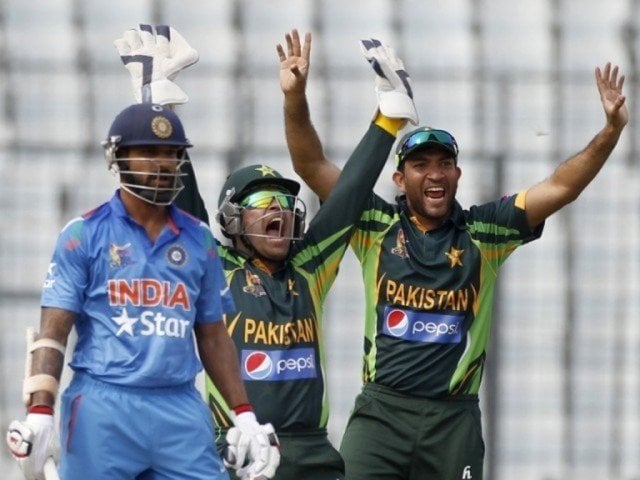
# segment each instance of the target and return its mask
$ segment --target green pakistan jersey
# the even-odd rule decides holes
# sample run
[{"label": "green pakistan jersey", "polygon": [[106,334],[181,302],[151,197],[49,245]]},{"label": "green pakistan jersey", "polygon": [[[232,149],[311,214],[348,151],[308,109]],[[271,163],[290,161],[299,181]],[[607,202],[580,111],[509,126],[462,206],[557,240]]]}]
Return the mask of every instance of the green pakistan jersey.
[{"label": "green pakistan jersey", "polygon": [[[322,333],[323,302],[338,273],[338,266],[345,252],[355,225],[367,204],[376,181],[387,159],[395,137],[373,123],[347,163],[332,193],[314,217],[303,239],[293,244],[286,265],[274,274],[267,273],[258,262],[230,247],[219,246],[220,256],[237,310],[235,314],[226,316],[225,322],[237,348],[242,375],[249,398],[261,423],[271,422],[277,431],[290,431],[325,428],[328,420],[328,404],[325,376],[325,356]],[[206,384],[208,400],[218,427],[231,427],[230,409],[208,378]]]},{"label": "green pakistan jersey", "polygon": [[437,229],[424,233],[411,217],[404,197],[398,197],[399,204],[391,204],[374,195],[351,240],[352,246],[362,265],[366,300],[363,379],[392,388],[407,395],[432,398],[479,393],[491,323],[494,288],[500,266],[518,246],[540,237],[543,223],[532,232],[525,219],[525,191],[515,195],[465,210],[456,202],[450,218]]}]

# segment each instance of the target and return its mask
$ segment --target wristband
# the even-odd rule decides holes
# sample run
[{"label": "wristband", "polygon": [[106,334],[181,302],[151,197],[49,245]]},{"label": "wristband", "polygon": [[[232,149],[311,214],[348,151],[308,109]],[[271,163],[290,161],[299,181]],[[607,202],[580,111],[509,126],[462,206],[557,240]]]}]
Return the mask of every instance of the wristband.
[{"label": "wristband", "polygon": [[28,406],[27,413],[32,414],[44,414],[53,415],[54,411],[52,407],[47,405],[33,405],[29,407]]},{"label": "wristband", "polygon": [[254,410],[251,404],[247,403],[243,403],[236,406],[232,408],[236,416],[242,413],[249,412],[253,412]]}]

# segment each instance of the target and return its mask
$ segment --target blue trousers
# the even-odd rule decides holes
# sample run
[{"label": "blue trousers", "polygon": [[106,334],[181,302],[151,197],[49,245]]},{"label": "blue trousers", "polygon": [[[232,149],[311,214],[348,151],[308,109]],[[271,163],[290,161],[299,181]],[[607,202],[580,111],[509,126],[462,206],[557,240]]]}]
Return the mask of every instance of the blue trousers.
[{"label": "blue trousers", "polygon": [[65,480],[228,480],[228,475],[215,449],[215,438],[210,412],[193,383],[168,388],[138,388],[114,385],[97,380],[84,373],[76,372],[71,383],[62,396],[61,425],[61,456],[59,474]]}]

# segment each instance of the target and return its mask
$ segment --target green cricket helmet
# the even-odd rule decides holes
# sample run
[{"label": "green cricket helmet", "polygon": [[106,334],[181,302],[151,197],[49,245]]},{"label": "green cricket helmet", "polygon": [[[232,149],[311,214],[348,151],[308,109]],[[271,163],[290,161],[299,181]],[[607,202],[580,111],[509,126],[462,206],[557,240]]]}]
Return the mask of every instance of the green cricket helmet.
[{"label": "green cricket helmet", "polygon": [[[245,208],[266,208],[274,199],[281,210],[290,210],[295,214],[291,232],[283,233],[284,237],[299,241],[304,233],[306,214],[306,207],[303,201],[297,197],[300,190],[300,184],[293,180],[285,178],[274,169],[266,165],[256,164],[238,169],[227,177],[219,196],[216,218],[224,235],[230,238],[240,235],[248,235],[243,227],[242,212]],[[267,195],[261,195],[259,207],[250,202],[257,193],[265,190],[271,193]],[[276,215],[273,211],[265,214],[266,218]]]}]

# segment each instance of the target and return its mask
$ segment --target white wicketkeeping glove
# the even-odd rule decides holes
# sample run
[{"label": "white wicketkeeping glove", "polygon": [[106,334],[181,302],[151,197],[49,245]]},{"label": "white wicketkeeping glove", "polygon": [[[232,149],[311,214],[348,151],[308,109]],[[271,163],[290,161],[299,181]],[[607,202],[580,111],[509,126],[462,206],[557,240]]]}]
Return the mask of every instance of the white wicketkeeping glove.
[{"label": "white wicketkeeping glove", "polygon": [[141,24],[139,29],[131,29],[126,31],[121,38],[115,39],[114,44],[125,66],[129,70],[137,103],[182,104],[188,101],[188,95],[173,81],[179,72],[198,61],[198,54],[175,29],[166,25],[158,25],[154,27],[150,25]]},{"label": "white wicketkeeping glove", "polygon": [[413,99],[413,95],[410,78],[401,59],[397,57],[393,48],[382,44],[378,39],[366,39],[360,41],[361,51],[376,73],[375,86],[380,112],[390,118],[405,118],[415,125],[418,125],[418,114]]},{"label": "white wicketkeeping glove", "polygon": [[47,458],[52,457],[57,464],[60,451],[60,445],[58,435],[55,430],[53,416],[48,414],[31,413],[27,415],[25,421],[12,420],[7,433],[7,442],[12,456],[17,460],[26,480],[44,480],[44,466]]},{"label": "white wicketkeeping glove", "polygon": [[265,480],[273,478],[280,461],[279,441],[272,425],[268,423],[259,425],[253,412],[243,412],[235,417],[235,426],[230,429],[226,436],[227,445],[223,459],[226,467],[235,469],[237,476],[243,480]]}]

